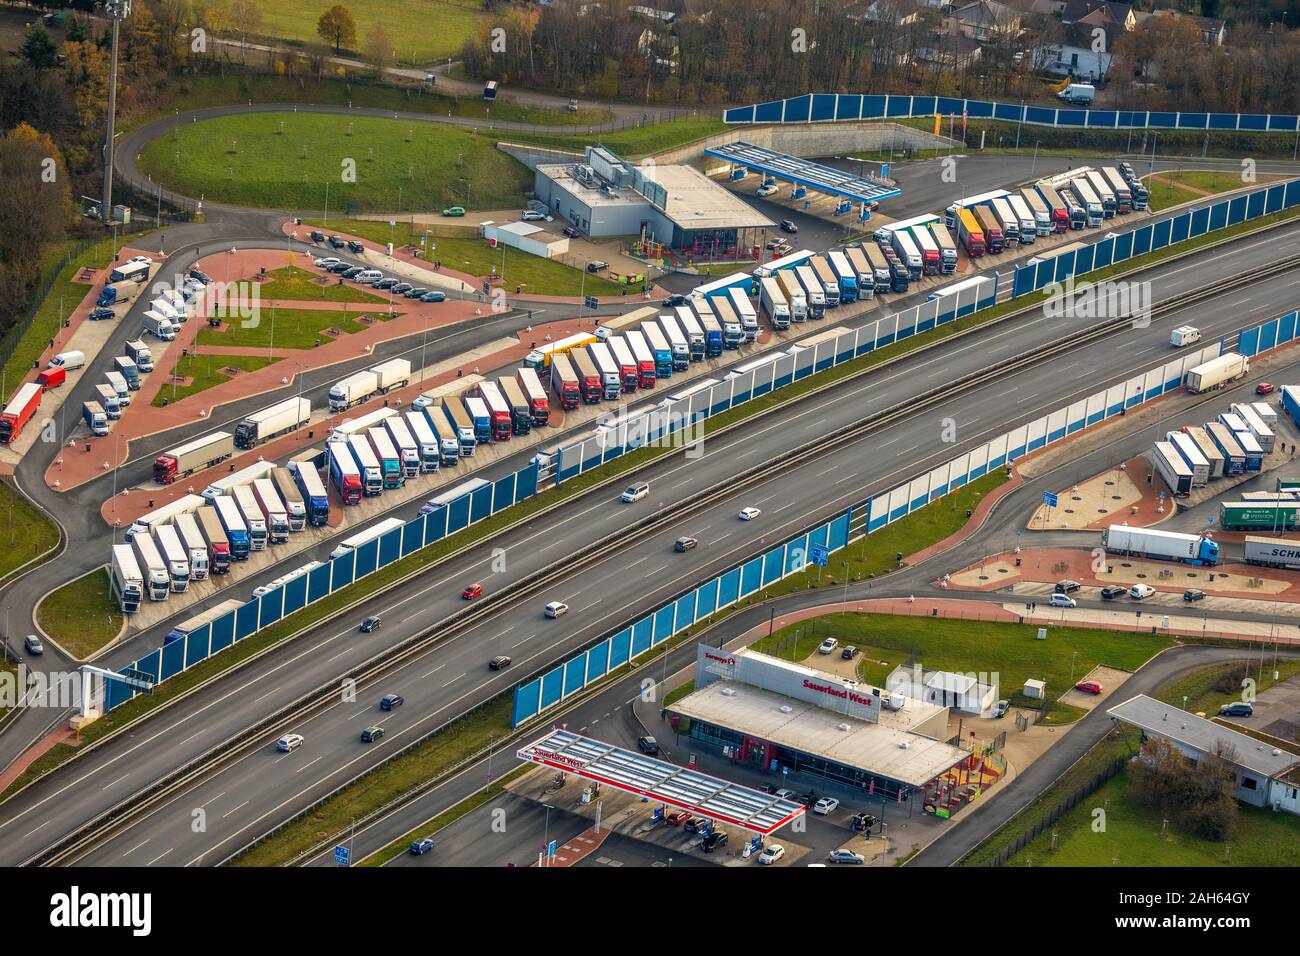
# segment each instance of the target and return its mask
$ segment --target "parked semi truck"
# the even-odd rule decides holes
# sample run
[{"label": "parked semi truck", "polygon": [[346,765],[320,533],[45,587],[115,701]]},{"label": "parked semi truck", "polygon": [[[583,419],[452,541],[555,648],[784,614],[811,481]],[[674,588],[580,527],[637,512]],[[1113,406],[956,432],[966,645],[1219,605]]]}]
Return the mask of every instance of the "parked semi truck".
[{"label": "parked semi truck", "polygon": [[982,227],[976,216],[970,209],[960,208],[956,211],[957,217],[955,223],[958,239],[962,244],[969,258],[975,258],[983,256],[987,250],[985,238]]},{"label": "parked semi truck", "polygon": [[[511,376],[499,376],[497,383],[500,392],[510,410],[511,420],[511,430],[514,435],[525,435],[530,433],[532,426],[532,415],[530,406],[516,379]],[[605,343],[609,345],[618,339],[610,339]],[[622,375],[622,364],[617,361]],[[615,352],[611,344],[611,355]],[[635,374],[633,369],[633,379]]]},{"label": "parked semi truck", "polygon": [[233,497],[223,495],[212,500],[212,506],[215,510],[229,543],[232,560],[237,561],[248,560],[251,549],[249,530]]},{"label": "parked semi truck", "polygon": [[[639,369],[630,346],[625,338],[620,335],[611,337],[605,340],[619,372],[623,394],[635,392],[639,381]],[[690,343],[691,361],[701,361],[704,357],[704,342],[703,333],[691,309],[681,308],[680,312],[685,314],[696,329],[700,329],[698,340],[698,356],[696,352],[696,342],[694,337],[687,333]],[[512,380],[517,388],[524,394],[518,378]],[[532,418],[531,402],[529,402],[530,422]],[[506,379],[501,380],[503,391]],[[529,401],[526,394],[524,400]]]},{"label": "parked semi truck", "polygon": [[791,320],[791,311],[782,289],[775,278],[768,277],[760,280],[760,302],[774,329],[779,330],[789,329]]},{"label": "parked semi truck", "polygon": [[149,533],[156,527],[173,522],[180,515],[193,513],[205,502],[201,496],[190,494],[181,497],[135,519],[123,535],[128,540],[137,533]]},{"label": "parked semi truck", "polygon": [[273,463],[268,461],[259,461],[215,481],[202,492],[203,497],[210,501],[220,496],[232,494],[234,488],[249,485],[258,478],[266,477],[275,467]]},{"label": "parked semi truck", "polygon": [[131,542],[143,579],[147,596],[152,601],[164,601],[170,592],[171,582],[167,567],[153,540],[152,536],[143,534],[133,536]]},{"label": "parked semi truck", "polygon": [[190,567],[188,553],[184,547],[176,530],[172,525],[162,525],[154,529],[155,544],[167,567],[170,590],[174,593],[181,593],[187,591],[190,578]]},{"label": "parked semi truck", "polygon": [[[422,470],[421,448],[408,426],[404,415],[394,415],[384,420],[384,428],[387,432],[390,440],[397,451],[405,478],[412,478],[418,476]],[[433,461],[436,467],[436,456]]]},{"label": "parked semi truck", "polygon": [[250,449],[261,443],[296,430],[310,421],[311,413],[311,402],[302,398],[291,398],[254,413],[237,424],[234,435],[235,445],[242,449]]},{"label": "parked semi truck", "polygon": [[1122,525],[1112,525],[1102,533],[1102,544],[1106,551],[1120,555],[1179,561],[1190,564],[1213,566],[1218,562],[1219,545],[1213,540],[1196,535]]},{"label": "parked semi truck", "polygon": [[[826,300],[820,281],[809,266],[799,266],[792,272],[797,278],[804,293],[807,306],[807,314],[810,319],[817,320],[824,318],[826,307]],[[860,250],[849,250],[856,253]]]},{"label": "parked semi truck", "polygon": [[1229,352],[1189,370],[1185,375],[1184,383],[1189,393],[1196,394],[1220,388],[1226,384],[1243,378],[1249,373],[1250,367],[1248,359],[1239,353]]},{"label": "parked semi truck", "polygon": [[431,406],[421,410],[425,417],[426,423],[436,440],[438,448],[438,467],[453,467],[457,465],[461,456],[461,449],[454,427],[449,421],[442,406]]},{"label": "parked semi truck", "polygon": [[253,552],[265,551],[269,541],[268,523],[266,517],[257,501],[251,485],[242,485],[233,489],[230,496],[238,507],[248,533],[250,547]]},{"label": "parked semi truck", "polygon": [[411,371],[411,362],[406,359],[391,359],[373,367],[369,370],[376,376],[377,391],[381,394],[385,394],[395,389],[403,387],[409,384]]},{"label": "parked semi truck", "polygon": [[197,517],[193,512],[176,516],[173,524],[188,555],[191,579],[197,581],[206,580],[209,576],[209,566],[208,547],[201,531]]},{"label": "parked semi truck", "polygon": [[[612,353],[605,342],[594,342],[586,346],[586,350],[600,377],[602,397],[606,400],[618,400],[622,391],[622,378],[621,371],[613,358]],[[690,361],[684,337],[680,344],[681,353],[679,358],[677,345],[669,342],[674,354],[674,365],[680,362],[683,369]],[[505,420],[508,424],[510,420],[509,408],[499,390],[493,387],[498,394],[493,397],[492,402],[500,401],[501,410],[505,412]],[[507,423],[505,434],[507,438],[511,431]],[[665,317],[658,319],[662,323]]]},{"label": "parked semi truck", "polygon": [[[675,316],[671,314],[661,314],[657,321],[664,336],[667,340],[673,356],[674,372],[684,372],[688,370],[690,362],[690,345]],[[620,378],[617,366],[612,363],[612,354],[608,366],[602,364],[598,347],[601,343],[595,343],[589,347],[603,375],[612,370],[616,383]],[[611,398],[608,388],[606,398]]]},{"label": "parked semi truck", "polygon": [[[459,399],[450,395],[440,407],[453,430],[460,449],[460,457],[468,457],[474,454],[478,441],[474,420]],[[551,363],[553,368],[561,365],[569,369],[568,355],[557,355],[552,357]]]},{"label": "parked semi truck", "polygon": [[[689,356],[691,362],[703,361],[706,356],[706,343],[703,327],[699,322],[694,310],[687,306],[679,306],[674,309],[677,322],[688,342]],[[627,351],[627,362],[631,364],[632,372],[631,381],[634,389],[636,380],[635,365],[625,341],[620,337],[608,340],[615,358],[622,367],[625,363],[618,351],[619,344]],[[627,378],[625,370],[625,392]]]},{"label": "parked semi truck", "polygon": [[815,256],[808,262],[822,284],[826,302],[828,308],[833,308],[839,305],[841,300],[838,277],[826,259],[821,256]]},{"label": "parked semi truck", "polygon": [[[308,523],[314,527],[322,527],[328,524],[330,512],[327,490],[318,470],[311,463],[300,463],[293,473],[294,481],[302,497]],[[328,465],[332,457],[327,453],[326,457]]]},{"label": "parked semi truck", "polygon": [[347,443],[360,474],[362,491],[366,497],[374,497],[383,493],[384,481],[380,463],[372,448],[367,435],[352,435],[347,438]]},{"label": "parked semi truck", "polygon": [[129,279],[124,279],[105,286],[98,297],[96,303],[98,307],[107,307],[126,303],[131,301],[138,295],[141,288],[141,282]]},{"label": "parked semi truck", "polygon": [[143,600],[144,590],[143,576],[131,546],[127,544],[112,545],[110,564],[111,589],[117,600],[121,612],[128,614],[137,612]]},{"label": "parked semi truck", "polygon": [[1219,508],[1219,527],[1225,531],[1236,531],[1259,530],[1281,532],[1295,531],[1300,527],[1300,502],[1294,501],[1247,501],[1221,502]]},{"label": "parked semi truck", "polygon": [[808,317],[808,306],[807,299],[795,270],[782,270],[773,277],[782,292],[789,309],[790,320],[795,323],[804,323]]},{"label": "parked semi truck", "polygon": [[1245,536],[1244,541],[1244,560],[1250,564],[1293,570],[1300,570],[1300,542],[1277,538]]},{"label": "parked semi truck", "polygon": [[307,508],[303,495],[295,480],[294,476],[286,467],[276,467],[269,477],[275,483],[275,489],[281,502],[284,506],[289,524],[289,530],[295,532],[303,530],[307,522]]},{"label": "parked semi truck", "polygon": [[234,451],[234,436],[227,432],[219,431],[201,437],[163,453],[155,459],[153,467],[154,481],[160,484],[169,484],[183,477],[187,477],[195,472],[212,466],[231,457]]},{"label": "parked semi truck", "polygon": [[540,376],[536,370],[524,367],[516,369],[516,378],[529,403],[534,425],[543,426],[549,423],[549,401]]},{"label": "parked semi truck", "polygon": [[33,382],[21,385],[0,413],[0,441],[9,444],[19,435],[23,427],[32,419],[39,407],[43,390],[41,386]]},{"label": "parked semi truck", "polygon": [[216,508],[209,504],[198,509],[195,513],[195,519],[207,547],[210,574],[223,574],[228,573],[233,556],[230,541]]},{"label": "parked semi truck", "polygon": [[[469,395],[463,395],[458,398],[448,399],[453,404],[460,402],[473,424],[476,439],[479,444],[488,444],[492,439],[493,431],[492,416],[486,402],[477,396]],[[585,353],[574,353],[585,355]]]},{"label": "parked semi truck", "polygon": [[274,480],[270,477],[254,480],[251,490],[266,521],[269,544],[281,544],[288,542],[290,529],[288,509],[281,499]]},{"label": "parked semi truck", "polygon": [[375,456],[379,463],[384,490],[393,490],[399,488],[404,484],[405,474],[399,452],[386,428],[377,426],[368,429],[365,435]]},{"label": "parked semi truck", "polygon": [[378,393],[378,379],[374,371],[366,370],[348,376],[331,387],[328,397],[329,408],[333,412],[339,412],[362,403]]},{"label": "parked semi truck", "polygon": [[[551,386],[564,410],[576,409],[581,399],[581,393],[578,378],[567,355],[555,355],[550,360],[550,376]],[[637,345],[648,354],[648,350],[639,331],[628,331],[627,336],[632,344]],[[645,374],[642,375],[642,387],[652,387],[654,382],[653,359],[651,358],[650,386],[645,385]]]},{"label": "parked semi truck", "polygon": [[752,342],[756,340],[759,330],[757,309],[747,293],[744,289],[734,287],[727,290],[727,300],[744,333],[745,341]]},{"label": "parked semi truck", "polygon": [[940,273],[946,275],[955,273],[957,263],[957,247],[948,228],[941,222],[937,221],[929,224],[929,230],[940,251],[941,266]]}]

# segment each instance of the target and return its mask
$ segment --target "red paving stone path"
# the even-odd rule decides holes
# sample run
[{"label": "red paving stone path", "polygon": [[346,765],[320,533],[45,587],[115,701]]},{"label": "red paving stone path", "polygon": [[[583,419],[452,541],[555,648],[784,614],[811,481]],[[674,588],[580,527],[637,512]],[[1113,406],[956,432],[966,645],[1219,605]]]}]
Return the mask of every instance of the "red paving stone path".
[{"label": "red paving stone path", "polygon": [[0,774],[0,793],[7,788],[34,762],[58,744],[65,743],[71,746],[80,746],[79,734],[66,727],[52,731],[21,754],[6,768]]},{"label": "red paving stone path", "polygon": [[[1143,455],[1138,455],[1124,462],[1124,470],[1131,482],[1141,494],[1141,500],[1134,505],[1121,507],[1088,523],[1087,528],[1095,530],[1101,530],[1113,524],[1122,523],[1137,527],[1151,527],[1171,517],[1176,511],[1173,495],[1164,480],[1155,474],[1152,462]],[[1088,480],[1089,482],[1111,480],[1117,469],[1112,468]],[[1159,494],[1163,490],[1165,494],[1162,514]],[[1062,500],[1068,499],[1069,490],[1060,489],[1064,496]]]},{"label": "red paving stone path", "polygon": [[[1012,565],[1018,556],[1021,560],[1019,575],[989,573],[989,581],[978,584],[950,584],[951,590],[992,592],[1016,582],[1050,584],[1067,577],[1087,586],[1102,587],[1116,582],[1100,578],[1092,571],[1092,551],[1080,549],[1024,548],[1019,555],[1009,551],[987,556],[983,563],[987,566],[1002,560]],[[1220,588],[1203,578],[1210,570],[1197,568],[1198,578],[1191,582],[1178,572],[1191,570],[1191,566],[1169,563],[1168,568],[1176,573],[1170,578],[1147,577],[1145,581],[1158,591],[1169,593],[1181,593],[1191,584],[1215,597],[1231,598],[1300,604],[1300,572],[1258,567],[1241,564],[1227,564],[1215,567],[1212,572],[1249,578],[1253,577],[1289,583],[1290,587],[1281,592],[1243,591]],[[954,576],[975,571],[982,565],[977,563],[953,573]],[[1108,555],[1108,563],[1113,567],[1125,559],[1117,555]],[[1164,566],[1164,562],[1143,562]]]},{"label": "red paving stone path", "polygon": [[[63,490],[84,483],[129,458],[129,441],[209,417],[219,405],[282,388],[303,372],[354,359],[381,342],[472,319],[481,306],[471,302],[451,302],[436,304],[405,305],[406,313],[310,350],[276,349],[274,354],[283,358],[267,368],[234,376],[229,381],[159,409],[151,405],[152,400],[168,383],[164,369],[170,369],[180,348],[190,348],[198,330],[207,326],[202,318],[184,323],[180,334],[156,360],[157,372],[144,377],[144,384],[109,436],[89,440],[90,452],[83,441],[54,462],[46,474],[46,483]],[[463,372],[483,371],[517,362],[535,345],[595,325],[595,318],[574,319],[534,325],[519,345],[466,363]],[[231,281],[254,276],[262,268],[279,268],[284,254],[274,250],[255,250],[208,257],[199,265],[217,280]],[[158,506],[186,491],[175,486],[165,490],[149,489],[117,499],[116,515],[126,521],[148,510],[145,502],[138,506],[128,500],[133,496],[144,502],[151,496]],[[235,460],[237,467],[263,457],[280,457],[317,440],[302,431]],[[388,400],[406,404],[423,391],[457,377],[454,372],[438,376],[426,375],[425,381],[389,395]],[[198,351],[266,355],[262,348],[203,347]],[[347,412],[352,417],[381,405],[381,400]],[[102,510],[110,524],[113,509],[110,501]],[[212,479],[192,476],[205,484]],[[313,434],[329,423],[312,428]],[[285,303],[296,307],[310,303]]]},{"label": "red paving stone path", "polygon": [[[607,839],[611,831],[607,826],[599,829],[590,828],[557,848],[555,859],[547,865],[553,867],[574,867],[600,848]],[[538,867],[540,863],[534,862],[532,867]]]},{"label": "red paving stone path", "polygon": [[903,563],[907,565],[915,565],[955,547],[983,527],[995,504],[1024,483],[1018,469],[1019,461],[1012,465],[1013,477],[982,498],[973,510],[971,518],[957,531],[938,542],[914,554],[906,556]]}]

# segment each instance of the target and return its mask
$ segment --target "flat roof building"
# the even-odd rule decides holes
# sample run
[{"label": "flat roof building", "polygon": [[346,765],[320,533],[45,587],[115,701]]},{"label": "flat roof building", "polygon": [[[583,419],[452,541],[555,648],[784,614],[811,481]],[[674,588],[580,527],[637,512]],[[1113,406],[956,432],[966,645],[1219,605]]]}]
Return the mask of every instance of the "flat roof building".
[{"label": "flat roof building", "polygon": [[666,708],[679,727],[683,718],[690,718],[689,737],[718,747],[735,760],[773,770],[782,768],[821,776],[880,795],[902,799],[968,758],[971,754],[945,742],[948,709],[798,664],[773,658],[745,648],[731,653],[701,646],[697,658],[696,691]]},{"label": "flat roof building", "polygon": [[1138,695],[1107,710],[1114,720],[1139,728],[1145,738],[1162,738],[1194,762],[1210,755],[1218,755],[1234,773],[1234,798],[1251,805],[1272,808],[1300,814],[1300,755],[1216,722],[1193,714],[1145,695]]},{"label": "flat roof building", "polygon": [[585,162],[537,165],[535,174],[534,197],[545,205],[550,213],[593,237],[631,236],[658,243],[682,253],[720,255],[760,244],[765,232],[775,225],[769,218],[689,165],[634,166],[601,147],[587,147]]}]

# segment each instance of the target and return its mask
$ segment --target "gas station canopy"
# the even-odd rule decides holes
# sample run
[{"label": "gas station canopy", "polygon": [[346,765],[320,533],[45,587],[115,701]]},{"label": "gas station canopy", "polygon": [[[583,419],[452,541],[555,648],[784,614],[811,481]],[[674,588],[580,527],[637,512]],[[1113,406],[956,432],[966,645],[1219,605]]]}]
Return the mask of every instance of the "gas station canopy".
[{"label": "gas station canopy", "polygon": [[772,834],[806,811],[803,805],[596,740],[564,730],[556,730],[517,751],[518,758],[653,800],[766,836]]},{"label": "gas station canopy", "polygon": [[704,149],[706,155],[726,160],[733,164],[800,185],[825,194],[863,203],[877,202],[901,195],[901,190],[895,185],[880,178],[864,174],[856,176],[841,170],[788,154],[778,152],[741,141]]}]

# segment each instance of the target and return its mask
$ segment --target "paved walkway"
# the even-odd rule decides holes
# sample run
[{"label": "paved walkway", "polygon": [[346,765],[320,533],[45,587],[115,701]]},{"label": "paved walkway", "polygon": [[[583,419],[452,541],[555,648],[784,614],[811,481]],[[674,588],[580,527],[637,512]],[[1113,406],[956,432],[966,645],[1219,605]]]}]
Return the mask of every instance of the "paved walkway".
[{"label": "paved walkway", "polygon": [[80,736],[65,726],[52,731],[21,754],[7,767],[0,774],[0,792],[2,792],[21,776],[29,766],[58,744],[67,744],[71,746],[80,746]]},{"label": "paved walkway", "polygon": [[[592,827],[558,847],[554,859],[547,865],[551,867],[572,867],[577,865],[601,847],[607,839],[611,832],[608,827]],[[535,862],[532,867],[537,867],[541,864]]]}]

